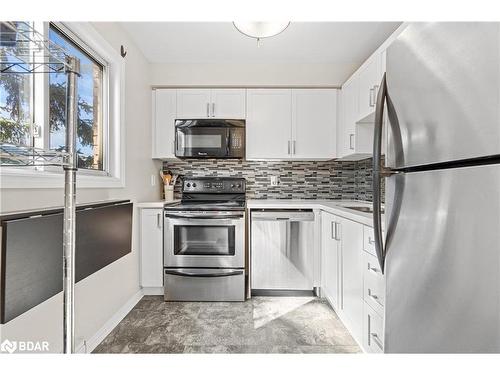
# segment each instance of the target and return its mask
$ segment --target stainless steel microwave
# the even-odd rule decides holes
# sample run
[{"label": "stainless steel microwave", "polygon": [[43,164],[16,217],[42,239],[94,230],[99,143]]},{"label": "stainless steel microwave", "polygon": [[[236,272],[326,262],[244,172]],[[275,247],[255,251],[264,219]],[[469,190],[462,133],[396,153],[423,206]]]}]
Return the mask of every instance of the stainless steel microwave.
[{"label": "stainless steel microwave", "polygon": [[179,158],[225,158],[242,159],[245,155],[245,120],[200,119],[188,120],[179,119],[175,121],[175,156]]}]

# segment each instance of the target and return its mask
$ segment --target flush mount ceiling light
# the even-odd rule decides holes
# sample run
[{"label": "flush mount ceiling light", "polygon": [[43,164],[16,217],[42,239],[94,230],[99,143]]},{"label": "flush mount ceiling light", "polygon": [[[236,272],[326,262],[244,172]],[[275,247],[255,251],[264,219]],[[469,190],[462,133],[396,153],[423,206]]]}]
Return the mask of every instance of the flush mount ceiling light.
[{"label": "flush mount ceiling light", "polygon": [[275,36],[281,33],[288,27],[290,23],[289,21],[281,22],[236,22],[236,21],[232,23],[238,31],[243,34],[249,37],[257,39],[257,44],[259,47],[261,39],[270,37]]}]

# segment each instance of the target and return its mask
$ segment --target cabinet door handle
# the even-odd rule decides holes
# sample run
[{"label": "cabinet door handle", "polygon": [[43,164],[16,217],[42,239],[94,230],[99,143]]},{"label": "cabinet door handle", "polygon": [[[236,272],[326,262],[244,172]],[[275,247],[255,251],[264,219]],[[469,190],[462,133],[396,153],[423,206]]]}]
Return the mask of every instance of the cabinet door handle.
[{"label": "cabinet door handle", "polygon": [[374,85],[373,88],[374,91],[373,96],[373,106],[377,105],[376,104],[376,100],[378,92],[379,86],[380,85]]},{"label": "cabinet door handle", "polygon": [[332,239],[336,240],[336,236],[335,231],[336,233],[336,228],[335,224],[336,224],[333,220],[331,223],[331,239]]},{"label": "cabinet door handle", "polygon": [[215,103],[212,103],[212,117],[215,117]]},{"label": "cabinet door handle", "polygon": [[372,341],[382,350],[383,350],[383,346],[377,334],[375,333],[370,333],[370,335],[371,341]]},{"label": "cabinet door handle", "polygon": [[161,221],[162,215],[163,214],[159,213],[157,215],[157,226],[160,230],[162,226],[161,225]]},{"label": "cabinet door handle", "polygon": [[373,239],[369,236],[368,239],[368,243],[372,245],[375,244],[375,240]]},{"label": "cabinet door handle", "polygon": [[338,241],[340,240],[340,233],[339,226],[340,228],[340,223],[336,222],[334,222],[335,228],[335,235],[334,239]]},{"label": "cabinet door handle", "polygon": [[383,307],[383,305],[380,300],[379,296],[372,294],[372,292],[370,288],[368,288],[368,297],[369,297],[375,302],[379,305]]},{"label": "cabinet door handle", "polygon": [[354,150],[354,145],[353,138],[355,134],[350,134],[349,137],[349,149]]},{"label": "cabinet door handle", "polygon": [[288,141],[288,152],[289,156],[291,152],[291,143],[292,142]]},{"label": "cabinet door handle", "polygon": [[372,267],[371,263],[369,261],[367,265],[368,270],[374,273],[379,274],[382,272],[377,268],[376,267]]},{"label": "cabinet door handle", "polygon": [[369,105],[370,107],[374,107],[374,93],[375,89],[373,86],[371,89],[370,87],[369,94]]},{"label": "cabinet door handle", "polygon": [[210,105],[207,101],[206,108],[206,117],[210,117]]},{"label": "cabinet door handle", "polygon": [[292,142],[292,154],[294,154],[295,156],[296,152],[296,142],[294,139]]}]

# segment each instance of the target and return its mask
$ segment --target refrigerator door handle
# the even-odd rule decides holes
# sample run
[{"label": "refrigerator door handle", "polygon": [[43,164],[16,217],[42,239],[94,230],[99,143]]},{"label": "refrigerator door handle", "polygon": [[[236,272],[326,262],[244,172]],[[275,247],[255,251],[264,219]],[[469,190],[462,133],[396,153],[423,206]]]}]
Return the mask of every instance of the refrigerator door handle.
[{"label": "refrigerator door handle", "polygon": [[387,97],[386,73],[384,73],[377,96],[376,104],[374,130],[373,157],[373,209],[374,237],[375,249],[382,274],[384,273],[385,257],[386,253],[382,237],[382,220],[381,215],[382,211],[381,183],[381,179],[390,176],[396,172],[382,166],[382,141],[383,129],[384,107]]},{"label": "refrigerator door handle", "polygon": [[381,162],[382,154],[381,145],[382,147],[383,118],[384,106],[387,92],[386,79],[386,74],[384,73],[380,86],[380,89],[377,96],[375,115],[373,154],[373,218],[374,226],[375,248],[379,264],[381,268],[381,272],[384,273],[385,251],[382,238],[381,207],[381,191],[382,167]]}]

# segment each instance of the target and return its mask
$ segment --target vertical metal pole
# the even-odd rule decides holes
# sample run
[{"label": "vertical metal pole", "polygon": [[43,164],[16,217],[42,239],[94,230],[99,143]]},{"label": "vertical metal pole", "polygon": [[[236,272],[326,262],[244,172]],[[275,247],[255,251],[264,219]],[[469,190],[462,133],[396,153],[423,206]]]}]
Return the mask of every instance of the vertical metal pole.
[{"label": "vertical metal pole", "polygon": [[66,57],[67,66],[66,70],[67,78],[66,113],[66,150],[68,154],[64,171],[65,176],[64,195],[63,241],[63,302],[64,306],[63,315],[63,352],[69,354],[75,352],[74,335],[74,295],[75,273],[75,236],[76,228],[75,224],[76,214],[76,177],[77,163],[76,144],[78,113],[77,79],[79,75],[80,64],[79,59],[72,57]]}]

